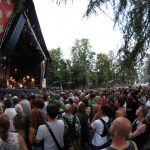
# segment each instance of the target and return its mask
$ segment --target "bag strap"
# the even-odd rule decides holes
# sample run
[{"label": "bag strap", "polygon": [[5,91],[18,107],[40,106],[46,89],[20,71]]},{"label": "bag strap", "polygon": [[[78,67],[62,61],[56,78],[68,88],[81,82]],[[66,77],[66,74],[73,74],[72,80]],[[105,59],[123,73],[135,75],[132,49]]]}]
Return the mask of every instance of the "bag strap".
[{"label": "bag strap", "polygon": [[68,127],[71,125],[70,121],[65,117],[63,117],[64,121],[67,123]]},{"label": "bag strap", "polygon": [[62,150],[62,148],[59,144],[55,136],[50,127],[47,123],[46,121],[45,124],[47,127],[55,143],[59,150]]},{"label": "bag strap", "polygon": [[72,125],[75,126],[76,122],[76,114],[73,119],[73,121]]},{"label": "bag strap", "polygon": [[76,120],[76,115],[74,115],[72,123],[65,117],[63,117],[64,121],[67,123],[68,127],[75,126]]},{"label": "bag strap", "polygon": [[104,126],[104,128],[102,134],[99,134],[102,136],[104,134],[104,130],[107,130],[106,123],[102,118],[99,118],[103,124]]},{"label": "bag strap", "polygon": [[133,142],[134,141],[129,140],[129,147],[127,148],[134,150],[135,150],[135,146]]},{"label": "bag strap", "polygon": [[104,126],[105,128],[106,126],[106,122],[101,118],[99,118],[103,124]]}]

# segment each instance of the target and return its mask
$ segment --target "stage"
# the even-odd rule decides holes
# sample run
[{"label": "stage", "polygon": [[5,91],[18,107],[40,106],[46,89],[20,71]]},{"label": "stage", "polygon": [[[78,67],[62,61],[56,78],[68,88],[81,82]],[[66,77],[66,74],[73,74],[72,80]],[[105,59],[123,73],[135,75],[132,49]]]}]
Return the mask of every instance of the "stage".
[{"label": "stage", "polygon": [[[40,26],[33,1],[25,1],[23,5],[23,10],[20,10],[16,15],[15,10],[15,1],[11,1],[11,14],[9,18],[4,22],[6,23],[1,25],[5,27],[0,33],[0,89],[0,94],[8,91],[12,93],[14,91],[19,91],[17,92],[23,91],[27,92],[36,90],[35,87],[41,88],[46,88],[46,83],[48,68],[48,66],[51,61],[50,55],[45,43]],[[6,7],[3,11],[4,14],[10,11],[9,6],[7,11],[7,2],[2,0],[1,6]],[[0,19],[6,19],[3,15]]]},{"label": "stage", "polygon": [[28,95],[28,94],[32,93],[36,93],[44,90],[42,89],[35,88],[33,89],[10,89],[4,88],[0,88],[0,95],[11,94],[14,96],[17,95],[15,96],[19,96],[20,93],[24,93]]}]

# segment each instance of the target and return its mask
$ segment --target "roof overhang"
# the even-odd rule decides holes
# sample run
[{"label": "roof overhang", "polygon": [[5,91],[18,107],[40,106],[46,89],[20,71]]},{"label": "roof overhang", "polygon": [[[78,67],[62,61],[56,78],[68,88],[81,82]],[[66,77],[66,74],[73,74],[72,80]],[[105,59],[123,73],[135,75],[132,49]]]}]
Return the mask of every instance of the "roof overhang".
[{"label": "roof overhang", "polygon": [[[0,46],[0,50],[1,58],[5,58],[3,61],[3,62],[7,62],[8,61],[10,57],[15,57],[17,54],[14,53],[14,51],[19,53],[18,54],[18,60],[22,53],[22,55],[28,55],[26,56],[32,55],[30,56],[35,55],[36,58],[42,60],[46,60],[51,61],[50,56],[45,43],[41,30],[37,16],[33,2],[32,1],[28,2],[25,10],[17,14],[14,14],[13,16],[6,27],[5,32],[1,41]],[[2,60],[0,60],[0,64],[2,63]],[[18,49],[17,51],[15,50]]]}]

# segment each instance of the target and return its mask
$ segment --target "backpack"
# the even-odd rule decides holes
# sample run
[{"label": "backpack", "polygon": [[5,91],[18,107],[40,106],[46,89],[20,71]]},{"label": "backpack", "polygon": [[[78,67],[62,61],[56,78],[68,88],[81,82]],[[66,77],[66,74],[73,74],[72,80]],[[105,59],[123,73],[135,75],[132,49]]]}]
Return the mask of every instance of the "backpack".
[{"label": "backpack", "polygon": [[110,135],[109,130],[111,123],[109,118],[109,121],[107,123],[101,118],[99,118],[102,122],[104,126],[103,133],[102,132],[101,137],[108,136]]},{"label": "backpack", "polygon": [[79,140],[79,130],[76,130],[76,125],[75,127],[76,121],[76,116],[74,116],[73,119],[72,123],[69,121],[70,120],[65,117],[63,117],[64,121],[67,123],[68,127],[68,129],[64,136],[64,145],[67,146],[68,146],[72,143],[77,140]]}]

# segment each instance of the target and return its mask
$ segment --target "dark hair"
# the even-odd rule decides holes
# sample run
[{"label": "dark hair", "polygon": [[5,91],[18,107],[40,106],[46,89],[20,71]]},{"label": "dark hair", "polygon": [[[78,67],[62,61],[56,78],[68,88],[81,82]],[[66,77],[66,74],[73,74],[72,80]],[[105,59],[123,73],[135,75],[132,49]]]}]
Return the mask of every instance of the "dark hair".
[{"label": "dark hair", "polygon": [[25,99],[26,98],[26,94],[22,92],[20,95],[20,97],[21,99]]},{"label": "dark hair", "polygon": [[4,115],[0,115],[0,131],[1,135],[0,133],[1,140],[2,139],[6,141],[7,139],[7,133],[9,129],[10,125],[10,123],[9,119],[7,115],[3,114]]},{"label": "dark hair", "polygon": [[48,104],[47,109],[48,116],[53,119],[56,118],[57,114],[58,116],[59,109],[57,105],[52,103],[53,104]]},{"label": "dark hair", "polygon": [[44,107],[44,102],[41,100],[36,100],[35,103],[36,108],[43,109]]},{"label": "dark hair", "polygon": [[18,105],[18,99],[14,98],[16,99],[11,100],[13,101],[13,105],[14,107],[17,103]]},{"label": "dark hair", "polygon": [[8,100],[4,100],[4,104],[5,108],[11,108],[12,104],[10,99],[6,99]]},{"label": "dark hair", "polygon": [[84,98],[82,101],[85,105],[87,108],[89,105],[89,103],[87,98]]},{"label": "dark hair", "polygon": [[107,115],[108,111],[108,106],[106,105],[102,105],[100,108],[100,109],[103,113],[103,114]]},{"label": "dark hair", "polygon": [[91,93],[90,96],[91,100],[92,99],[97,95],[95,93]]},{"label": "dark hair", "polygon": [[85,113],[86,109],[86,105],[82,102],[79,106],[78,109],[78,113]]},{"label": "dark hair", "polygon": [[76,114],[78,110],[77,106],[73,104],[72,107],[72,115],[75,115]]},{"label": "dark hair", "polygon": [[120,107],[124,107],[123,106],[125,103],[125,96],[123,94],[121,97],[120,95],[118,99],[117,99],[120,106]]},{"label": "dark hair", "polygon": [[71,105],[73,104],[73,99],[69,97],[68,100]]},{"label": "dark hair", "polygon": [[30,94],[28,99],[35,99],[36,97],[37,96],[33,93]]},{"label": "dark hair", "polygon": [[53,102],[60,110],[61,105],[60,101],[56,100]]}]

